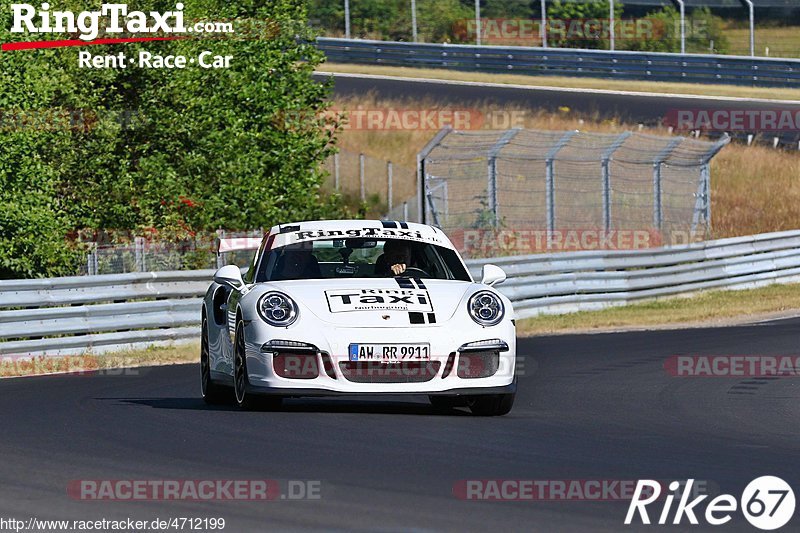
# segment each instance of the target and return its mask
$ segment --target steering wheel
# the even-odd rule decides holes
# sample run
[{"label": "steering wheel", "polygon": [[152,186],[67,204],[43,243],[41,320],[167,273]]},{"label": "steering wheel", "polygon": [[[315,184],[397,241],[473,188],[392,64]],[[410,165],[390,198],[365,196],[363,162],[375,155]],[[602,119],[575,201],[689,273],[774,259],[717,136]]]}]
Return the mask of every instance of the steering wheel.
[{"label": "steering wheel", "polygon": [[[429,278],[430,276],[426,271],[420,268],[414,267],[407,267],[405,271],[399,274],[394,277],[418,277],[421,275]],[[410,275],[410,271],[414,271],[420,274],[415,276]]]}]

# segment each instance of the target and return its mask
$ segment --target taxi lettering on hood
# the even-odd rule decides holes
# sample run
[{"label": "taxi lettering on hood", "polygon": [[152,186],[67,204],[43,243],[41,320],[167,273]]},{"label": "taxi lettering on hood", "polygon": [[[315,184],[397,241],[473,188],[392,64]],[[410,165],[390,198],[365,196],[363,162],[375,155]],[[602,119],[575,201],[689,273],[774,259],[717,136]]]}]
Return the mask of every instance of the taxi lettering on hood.
[{"label": "taxi lettering on hood", "polygon": [[355,311],[399,311],[421,313],[428,313],[433,312],[430,296],[426,289],[343,289],[325,291],[327,302],[331,313]]}]

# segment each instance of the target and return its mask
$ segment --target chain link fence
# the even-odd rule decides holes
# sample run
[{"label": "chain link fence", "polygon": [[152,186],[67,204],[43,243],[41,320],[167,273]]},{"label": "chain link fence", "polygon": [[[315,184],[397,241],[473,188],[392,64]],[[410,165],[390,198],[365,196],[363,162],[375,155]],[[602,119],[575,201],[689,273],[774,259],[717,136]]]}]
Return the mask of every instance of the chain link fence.
[{"label": "chain link fence", "polygon": [[[403,212],[403,204],[416,194],[416,173],[415,168],[367,155],[343,150],[326,160],[323,168],[328,174],[325,184],[327,190],[337,191],[347,198],[356,199],[369,205],[382,216],[393,212],[397,219]],[[417,219],[415,204],[411,220]]]},{"label": "chain link fence", "polygon": [[244,266],[252,259],[253,251],[236,251],[217,254],[217,238],[233,237],[262,239],[263,230],[230,233],[220,230],[214,235],[197,237],[174,242],[166,242],[137,237],[128,242],[103,244],[94,242],[82,243],[90,249],[84,263],[79,270],[78,275],[119,274],[133,272],[145,272],[183,270],[196,270],[216,268],[229,264]]},{"label": "chain link fence", "polygon": [[[488,234],[496,239],[499,232],[510,232],[517,238],[521,232],[544,240],[537,244],[501,253],[496,248],[488,251],[503,255],[561,248],[568,236],[577,240],[576,249],[587,248],[581,241],[590,233],[595,241],[606,238],[614,232],[628,232],[630,236],[645,235],[640,247],[685,243],[676,236],[707,236],[710,228],[710,160],[730,140],[727,136],[714,143],[681,137],[661,137],[639,133],[605,134],[570,131],[515,130],[468,132],[444,130],[420,153],[420,177],[424,176],[424,221],[441,227],[458,244],[464,244],[464,230],[479,230],[481,240]],[[479,251],[462,249],[474,257]]]}]

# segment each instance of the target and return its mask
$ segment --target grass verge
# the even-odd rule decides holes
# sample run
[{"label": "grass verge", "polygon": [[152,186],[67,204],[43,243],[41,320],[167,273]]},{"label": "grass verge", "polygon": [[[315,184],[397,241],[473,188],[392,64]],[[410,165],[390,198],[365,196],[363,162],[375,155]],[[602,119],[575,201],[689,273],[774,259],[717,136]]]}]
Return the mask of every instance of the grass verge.
[{"label": "grass verge", "polygon": [[141,350],[128,350],[117,352],[101,354],[88,353],[83,355],[50,357],[40,356],[32,358],[13,357],[5,356],[0,358],[0,377],[16,377],[64,373],[80,374],[117,369],[176,364],[195,362],[199,360],[199,343],[188,343],[169,346],[155,346]]},{"label": "grass verge", "polygon": [[800,89],[794,89],[679,83],[620,80],[612,80],[601,78],[541,76],[495,73],[482,73],[435,69],[328,63],[324,63],[319,71],[339,73],[350,73],[459,81],[570,88],[608,90],[630,92],[685,94],[692,95],[789,100],[800,100]]},{"label": "grass verge", "polygon": [[620,329],[645,329],[667,326],[695,326],[746,322],[777,317],[800,309],[800,284],[779,284],[755,289],[740,290],[713,291],[686,297],[675,297],[594,311],[581,312],[563,315],[546,315],[517,321],[517,334],[525,336],[549,334],[608,331]]}]

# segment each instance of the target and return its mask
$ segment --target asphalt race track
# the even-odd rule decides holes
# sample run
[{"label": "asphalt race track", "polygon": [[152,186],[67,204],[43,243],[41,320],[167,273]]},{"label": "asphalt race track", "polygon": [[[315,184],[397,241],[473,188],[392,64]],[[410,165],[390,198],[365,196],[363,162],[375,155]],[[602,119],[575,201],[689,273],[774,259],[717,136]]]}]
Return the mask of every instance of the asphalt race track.
[{"label": "asphalt race track", "polygon": [[[731,328],[564,336],[520,340],[520,351],[525,357],[516,405],[510,415],[500,418],[477,418],[457,410],[448,415],[436,414],[424,398],[292,399],[280,412],[240,412],[234,406],[206,407],[198,395],[198,365],[139,369],[128,375],[51,376],[0,381],[1,468],[0,517],[63,519],[225,517],[227,531],[283,530],[292,529],[392,531],[539,530],[546,531],[663,529],[622,526],[627,503],[574,501],[507,502],[465,501],[453,497],[454,482],[469,479],[699,479],[738,498],[747,482],[762,475],[779,475],[797,490],[800,485],[800,388],[797,379],[678,378],[669,376],[662,366],[670,355],[798,355],[798,319]],[[90,479],[263,479],[320,481],[321,499],[304,501],[128,502],[78,501],[66,495],[69,480]],[[738,512],[733,522],[714,530],[753,530]],[[798,516],[784,530],[797,530]]]},{"label": "asphalt race track", "polygon": [[[757,101],[729,101],[717,98],[690,98],[674,96],[615,94],[587,91],[577,92],[573,90],[554,88],[546,89],[488,86],[478,84],[464,85],[437,82],[432,80],[401,80],[335,75],[334,97],[362,97],[371,92],[380,97],[396,99],[410,98],[463,106],[478,105],[480,109],[499,107],[510,104],[555,112],[561,107],[567,107],[574,112],[603,119],[617,117],[627,122],[639,122],[653,125],[661,122],[670,110],[684,109],[693,110],[766,110],[785,109],[800,111],[800,103],[792,104]],[[315,75],[320,81],[325,76]]]}]

